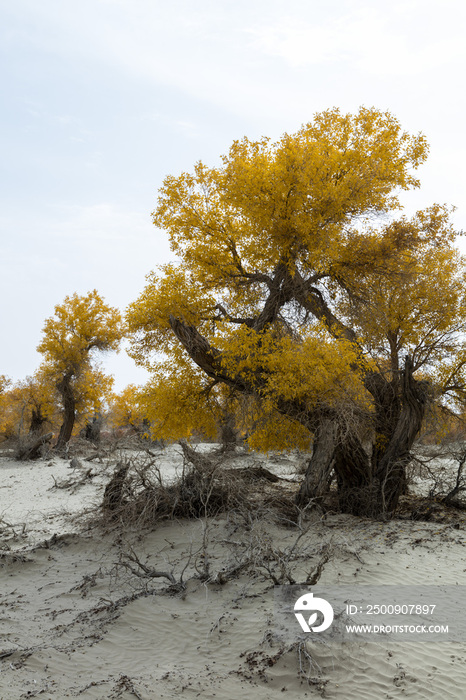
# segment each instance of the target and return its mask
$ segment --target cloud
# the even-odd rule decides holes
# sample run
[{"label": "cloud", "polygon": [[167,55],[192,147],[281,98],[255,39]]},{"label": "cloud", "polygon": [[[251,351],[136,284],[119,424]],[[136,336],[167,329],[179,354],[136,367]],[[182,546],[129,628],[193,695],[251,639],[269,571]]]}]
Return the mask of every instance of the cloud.
[{"label": "cloud", "polygon": [[85,0],[72,4],[54,0],[18,0],[5,10],[22,29],[8,35],[21,44],[76,64],[82,62],[83,70],[105,67],[121,77],[122,83],[138,81],[148,87],[165,86],[259,123],[275,118],[289,124],[293,111],[304,115],[335,103],[361,103],[360,95],[379,100],[378,85],[384,80],[399,80],[401,94],[409,101],[411,89],[439,79],[450,84],[465,59],[466,49],[462,37],[466,8],[454,0],[445,0],[441,8],[435,0],[409,0],[387,3],[381,0],[335,0],[331,3],[290,0],[285,4],[278,0],[232,1],[205,0],[194,4],[189,0],[173,0],[169,4],[148,0]]},{"label": "cloud", "polygon": [[438,23],[446,20],[431,16],[428,6],[412,2],[401,5],[396,3],[392,5],[360,4],[345,12],[329,12],[310,21],[302,17],[287,16],[271,24],[260,25],[247,30],[251,38],[251,46],[264,54],[280,58],[293,69],[330,64],[349,64],[361,72],[381,76],[418,75],[451,63],[466,55],[463,42],[451,40],[458,29],[452,26],[448,34],[438,31]]},{"label": "cloud", "polygon": [[251,45],[254,49],[267,55],[279,57],[292,67],[300,67],[338,61],[346,58],[348,51],[348,43],[345,39],[345,33],[341,27],[333,25],[304,24],[296,19],[287,18],[272,25],[259,26],[245,31],[252,36]]}]

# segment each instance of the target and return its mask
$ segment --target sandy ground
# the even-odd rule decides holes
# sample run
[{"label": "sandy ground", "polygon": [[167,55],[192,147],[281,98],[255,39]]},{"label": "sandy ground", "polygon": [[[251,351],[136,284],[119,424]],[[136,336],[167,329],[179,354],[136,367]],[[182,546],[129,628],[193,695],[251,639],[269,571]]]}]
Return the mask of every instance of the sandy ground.
[{"label": "sandy ground", "polygon": [[[281,697],[326,697],[344,700],[447,699],[463,700],[466,696],[466,644],[449,642],[373,642],[320,645],[307,642],[286,646],[275,637],[273,578],[290,571],[296,581],[303,580],[329,550],[332,554],[322,570],[319,586],[376,584],[465,585],[466,579],[464,520],[458,513],[442,522],[396,520],[385,523],[335,514],[314,515],[298,529],[265,510],[197,520],[164,521],[151,533],[97,527],[90,511],[100,500],[117,458],[82,463],[72,468],[69,460],[52,459],[29,463],[14,462],[8,455],[0,457],[0,699],[11,700],[22,698],[142,699],[179,698],[267,700]],[[259,462],[284,478],[294,479],[298,455],[270,455],[268,459],[243,454],[231,462],[241,466]],[[161,452],[157,464],[169,480],[174,478],[182,463],[179,447],[172,446]],[[161,578],[140,578],[127,567],[138,569],[132,558],[167,575]],[[253,558],[256,566],[240,568],[246,557]],[[231,572],[222,586],[218,572]],[[284,481],[281,488],[293,488],[292,482]]]}]

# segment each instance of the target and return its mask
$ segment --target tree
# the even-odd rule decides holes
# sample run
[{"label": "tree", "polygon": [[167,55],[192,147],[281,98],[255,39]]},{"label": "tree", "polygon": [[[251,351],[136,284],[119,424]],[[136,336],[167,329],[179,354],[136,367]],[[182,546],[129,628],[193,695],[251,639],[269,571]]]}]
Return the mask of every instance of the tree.
[{"label": "tree", "polygon": [[54,412],[53,389],[37,371],[33,376],[29,376],[24,380],[16,382],[12,385],[0,395],[0,429],[6,437],[19,437],[29,434],[42,432],[46,423],[50,423]]},{"label": "tree", "polygon": [[[411,218],[390,218],[399,207],[398,192],[420,186],[412,172],[428,157],[425,137],[406,134],[392,114],[362,107],[356,115],[343,115],[336,109],[323,112],[293,135],[286,134],[277,142],[236,140],[219,168],[209,168],[198,162],[192,174],[166,177],[154,215],[154,224],[166,229],[178,261],[149,274],[146,289],[127,311],[132,340],[132,357],[161,373],[168,362],[173,374],[189,365],[198,382],[197,395],[223,385],[252,402],[257,413],[256,447],[287,446],[285,436],[312,437],[313,453],[297,499],[301,504],[324,495],[332,472],[336,473],[341,510],[357,514],[390,516],[395,510],[404,481],[404,472],[430,400],[459,400],[464,394],[466,357],[461,336],[465,329],[464,264],[455,247],[455,237],[447,208],[435,205]],[[153,355],[158,351],[166,355],[158,367]]]},{"label": "tree", "polygon": [[63,419],[56,448],[63,448],[71,437],[77,413],[91,406],[93,411],[98,411],[101,405],[102,397],[109,393],[113,380],[102,373],[96,365],[95,356],[99,353],[111,350],[117,350],[122,336],[121,316],[118,310],[105,304],[103,299],[95,289],[82,297],[75,294],[66,297],[62,304],[56,306],[54,316],[46,320],[43,330],[43,337],[37,349],[45,356],[41,371],[53,382],[60,397],[63,411]]},{"label": "tree", "polygon": [[153,374],[152,379],[139,391],[139,405],[150,426],[150,433],[153,438],[161,440],[174,440],[182,438],[188,438],[194,434],[205,439],[215,439],[220,432],[225,449],[229,448],[236,435],[234,428],[237,407],[224,386],[220,385],[213,387],[205,386],[202,374],[185,362],[171,367],[160,366]]},{"label": "tree", "polygon": [[0,396],[2,396],[11,382],[11,380],[5,375],[0,375]]},{"label": "tree", "polygon": [[0,375],[0,435],[6,440],[10,435],[10,421],[9,393],[8,388],[12,381],[5,375]]},{"label": "tree", "polygon": [[134,384],[129,384],[118,394],[112,394],[109,404],[109,414],[108,418],[110,425],[114,428],[129,428],[138,434],[146,432],[149,427],[149,423],[145,408],[142,402],[143,397],[141,387]]},{"label": "tree", "polygon": [[94,365],[83,372],[79,380],[75,383],[76,412],[79,434],[94,442],[100,442],[100,434],[103,422],[103,414],[112,394],[114,378],[106,374],[96,365],[94,359]]},{"label": "tree", "polygon": [[24,380],[16,382],[10,391],[10,403],[15,406],[16,422],[16,427],[15,432],[19,436],[23,433],[41,433],[46,425],[51,423],[56,409],[56,405],[54,393],[54,387],[43,373],[36,371],[33,376],[27,376]]}]

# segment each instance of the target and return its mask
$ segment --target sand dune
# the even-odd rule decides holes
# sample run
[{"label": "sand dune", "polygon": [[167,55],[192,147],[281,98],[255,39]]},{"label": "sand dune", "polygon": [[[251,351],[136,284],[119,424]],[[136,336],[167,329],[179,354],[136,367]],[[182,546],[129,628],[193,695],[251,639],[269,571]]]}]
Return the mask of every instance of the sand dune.
[{"label": "sand dune", "polygon": [[[104,462],[82,463],[82,469],[92,468],[94,476],[75,489],[53,488],[55,484],[79,478],[66,459],[23,464],[4,457],[0,461],[1,646],[0,699],[35,698],[200,698],[262,700],[287,696],[369,700],[406,698],[461,699],[466,697],[466,644],[445,642],[374,642],[325,645],[307,641],[287,647],[276,638],[274,623],[274,587],[270,572],[280,573],[279,553],[294,551],[287,564],[298,581],[321,560],[323,551],[331,551],[318,585],[350,584],[356,586],[374,584],[464,585],[466,573],[464,517],[444,522],[397,520],[385,523],[335,514],[311,516],[303,533],[268,513],[259,513],[248,523],[237,513],[212,518],[163,522],[152,532],[98,528],[90,515],[81,512],[100,500],[113,466]],[[166,578],[139,578],[123,565],[131,553],[148,566],[171,575],[175,585]],[[287,478],[294,478],[296,455],[270,456],[264,466]],[[181,464],[179,450],[172,446],[160,455],[160,466],[171,479]],[[223,585],[216,583],[218,571],[230,570],[247,554],[255,553],[257,567],[240,569]],[[235,461],[241,466],[259,458],[245,455]],[[211,580],[202,580],[207,569]]]}]

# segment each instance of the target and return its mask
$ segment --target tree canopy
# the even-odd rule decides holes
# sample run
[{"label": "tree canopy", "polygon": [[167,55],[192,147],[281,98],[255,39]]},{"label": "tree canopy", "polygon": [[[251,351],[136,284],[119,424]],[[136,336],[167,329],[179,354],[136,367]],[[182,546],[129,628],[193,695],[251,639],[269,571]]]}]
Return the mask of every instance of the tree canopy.
[{"label": "tree canopy", "polygon": [[[145,290],[127,311],[134,359],[156,372],[158,390],[173,396],[172,411],[190,401],[184,429],[195,423],[196,411],[202,423],[212,393],[222,401],[245,397],[254,417],[249,427],[256,431],[256,448],[284,447],[294,440],[313,439],[313,455],[298,499],[321,498],[333,470],[336,474],[341,507],[353,513],[393,513],[403,486],[404,471],[430,399],[461,400],[464,394],[466,358],[462,338],[465,329],[464,262],[457,249],[447,206],[434,205],[410,218],[393,216],[400,207],[399,192],[420,186],[413,173],[428,157],[425,136],[407,134],[392,114],[362,107],[356,115],[342,114],[337,108],[321,113],[294,135],[285,134],[276,144],[267,139],[235,141],[219,167],[211,168],[197,162],[193,173],[166,177],[154,215],[154,223],[166,231],[177,260],[150,273]],[[182,433],[182,425],[166,415],[169,430]]]}]

